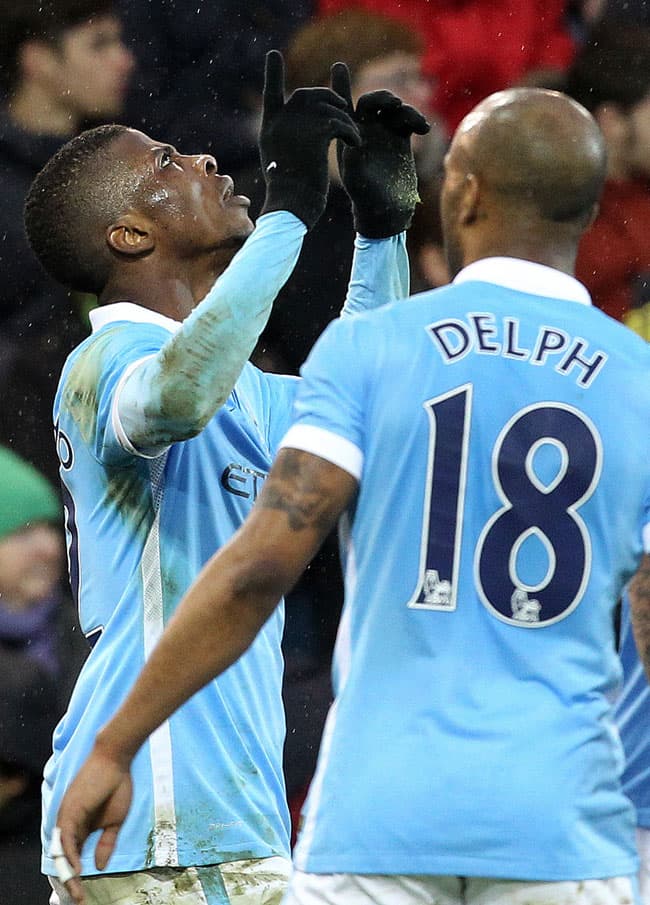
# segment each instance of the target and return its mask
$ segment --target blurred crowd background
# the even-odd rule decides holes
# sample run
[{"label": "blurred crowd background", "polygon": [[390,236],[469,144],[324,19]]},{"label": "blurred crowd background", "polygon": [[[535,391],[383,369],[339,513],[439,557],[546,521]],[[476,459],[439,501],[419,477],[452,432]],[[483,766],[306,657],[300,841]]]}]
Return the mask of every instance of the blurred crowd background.
[{"label": "blurred crowd background", "polygon": [[[440,237],[438,195],[442,162],[451,133],[467,111],[493,91],[519,84],[565,90],[589,109],[599,122],[609,149],[609,175],[599,214],[581,244],[576,274],[590,290],[596,305],[650,339],[650,0],[246,0],[15,0],[0,9],[0,445],[0,670],[4,680],[0,703],[0,873],[13,905],[36,902],[49,888],[38,876],[39,780],[55,726],[85,652],[67,586],[56,456],[51,419],[53,397],[64,358],[89,331],[87,313],[96,300],[62,291],[41,269],[27,245],[21,211],[32,178],[61,144],[84,128],[109,121],[128,124],[187,153],[211,152],[242,194],[249,195],[254,219],[264,198],[257,151],[264,55],[273,47],[285,52],[288,88],[327,84],[331,62],[345,60],[351,71],[353,95],[385,87],[426,113],[433,128],[415,147],[422,199],[408,238],[414,290],[444,285],[448,278]],[[336,539],[332,537],[287,601],[285,705],[287,712],[286,778],[295,820],[311,774],[330,697],[329,665],[342,594]],[[316,338],[342,306],[352,257],[353,230],[349,204],[339,182],[332,153],[330,194],[326,213],[306,239],[298,266],[280,296],[253,358],[261,368],[296,374]]]}]

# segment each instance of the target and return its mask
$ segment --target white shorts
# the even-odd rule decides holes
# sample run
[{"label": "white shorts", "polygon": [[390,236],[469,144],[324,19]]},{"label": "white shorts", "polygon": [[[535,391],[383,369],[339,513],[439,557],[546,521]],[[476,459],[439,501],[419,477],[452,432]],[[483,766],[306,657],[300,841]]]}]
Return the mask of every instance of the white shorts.
[{"label": "white shorts", "polygon": [[[291,863],[280,856],[262,859],[233,861],[211,866],[179,868],[154,868],[133,873],[105,874],[83,878],[83,885],[88,905],[132,905],[143,902],[159,905],[279,905],[291,874]],[[49,877],[53,892],[50,898],[50,905],[72,905],[72,900],[58,879]]]},{"label": "white shorts", "polygon": [[597,880],[554,882],[531,882],[478,878],[462,878],[450,876],[398,875],[312,874],[295,871],[281,905],[433,905],[542,905],[634,905],[636,891],[632,878],[626,877]]}]

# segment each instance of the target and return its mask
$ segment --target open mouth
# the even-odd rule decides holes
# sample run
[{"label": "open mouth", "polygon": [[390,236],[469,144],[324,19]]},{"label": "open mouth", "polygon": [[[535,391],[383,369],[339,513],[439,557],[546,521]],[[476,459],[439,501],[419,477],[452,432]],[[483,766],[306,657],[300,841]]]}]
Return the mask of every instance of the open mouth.
[{"label": "open mouth", "polygon": [[218,177],[225,181],[225,187],[223,190],[221,197],[221,203],[225,205],[230,205],[246,207],[250,205],[250,199],[245,196],[235,194],[233,181],[231,177],[226,175]]},{"label": "open mouth", "polygon": [[234,192],[234,185],[232,179],[229,177],[225,177],[228,181],[222,197],[222,200],[225,202],[229,201],[233,196]]}]

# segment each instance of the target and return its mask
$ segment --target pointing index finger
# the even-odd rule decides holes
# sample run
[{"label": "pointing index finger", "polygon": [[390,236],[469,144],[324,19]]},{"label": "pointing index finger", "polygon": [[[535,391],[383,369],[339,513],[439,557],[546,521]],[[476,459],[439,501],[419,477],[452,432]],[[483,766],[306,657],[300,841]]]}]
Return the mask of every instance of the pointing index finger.
[{"label": "pointing index finger", "polygon": [[354,111],[351,94],[351,84],[349,70],[346,64],[342,62],[337,62],[332,65],[330,72],[331,76],[331,86],[332,90],[346,101],[348,112],[352,115]]},{"label": "pointing index finger", "polygon": [[284,71],[284,61],[281,52],[277,50],[271,50],[266,54],[263,99],[264,116],[272,118],[283,108],[284,104],[285,78]]}]

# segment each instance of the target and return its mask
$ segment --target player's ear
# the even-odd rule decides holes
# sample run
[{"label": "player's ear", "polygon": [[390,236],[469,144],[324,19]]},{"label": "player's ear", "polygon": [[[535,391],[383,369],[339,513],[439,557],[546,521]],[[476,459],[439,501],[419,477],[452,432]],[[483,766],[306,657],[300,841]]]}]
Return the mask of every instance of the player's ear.
[{"label": "player's ear", "polygon": [[155,246],[153,234],[147,219],[131,214],[125,214],[107,228],[106,235],[107,244],[111,250],[124,254],[135,256],[151,252]]},{"label": "player's ear", "polygon": [[459,222],[463,225],[470,225],[478,218],[479,206],[481,193],[478,177],[473,173],[470,172],[465,175],[463,190],[459,199]]}]

